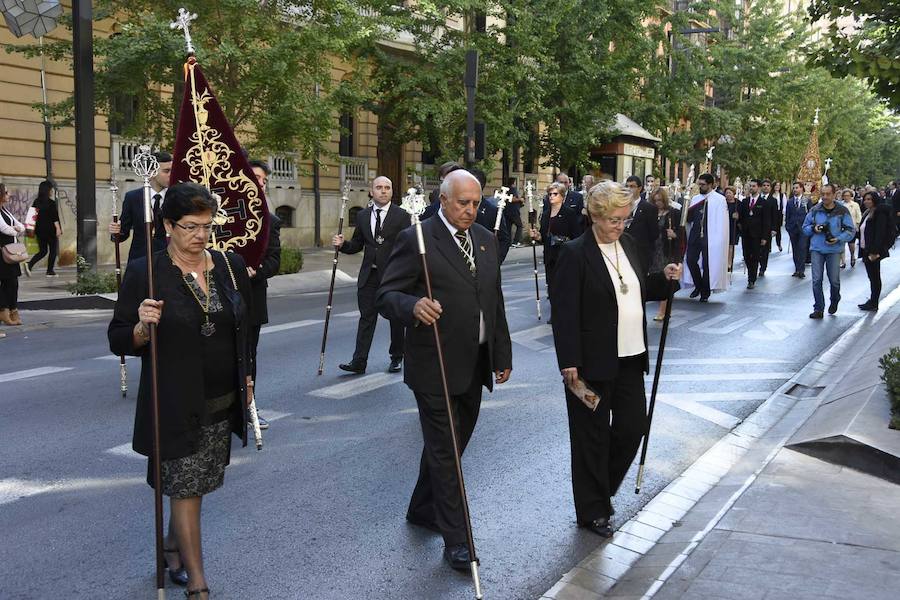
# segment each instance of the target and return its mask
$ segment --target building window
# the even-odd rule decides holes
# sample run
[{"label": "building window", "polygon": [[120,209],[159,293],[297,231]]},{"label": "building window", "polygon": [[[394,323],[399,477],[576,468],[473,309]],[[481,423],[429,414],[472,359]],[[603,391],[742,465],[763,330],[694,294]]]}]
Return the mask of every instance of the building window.
[{"label": "building window", "polygon": [[291,206],[283,205],[276,208],[275,213],[281,222],[283,228],[290,228],[294,227],[294,210]]},{"label": "building window", "polygon": [[348,215],[349,221],[349,227],[355,227],[357,222],[357,214],[365,208],[359,206],[355,206],[350,208]]},{"label": "building window", "polygon": [[270,157],[269,164],[272,172],[269,180],[278,183],[293,185],[296,184],[297,176],[297,169],[294,156],[290,155],[275,155]]},{"label": "building window", "polygon": [[523,150],[522,165],[525,173],[537,173],[537,164],[540,153],[540,141],[537,129],[536,128],[529,131],[529,139],[527,145]]},{"label": "building window", "polygon": [[342,113],[339,122],[340,130],[339,153],[340,156],[350,157],[354,156],[354,136],[355,120],[352,114],[348,113]]},{"label": "building window", "polygon": [[136,96],[121,94],[113,97],[110,102],[110,113],[108,119],[108,128],[111,135],[123,135],[123,132],[134,123],[138,108],[138,101]]}]

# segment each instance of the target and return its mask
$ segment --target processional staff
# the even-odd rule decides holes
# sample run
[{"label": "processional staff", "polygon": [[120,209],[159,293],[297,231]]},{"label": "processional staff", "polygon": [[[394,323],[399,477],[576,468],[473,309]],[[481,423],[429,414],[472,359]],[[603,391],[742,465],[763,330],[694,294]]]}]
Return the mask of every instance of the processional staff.
[{"label": "processional staff", "polygon": [[[156,576],[157,592],[159,600],[165,600],[164,579],[165,565],[163,553],[163,511],[161,478],[160,415],[158,381],[158,350],[157,327],[156,323],[149,323],[150,364],[151,368],[151,400],[153,443],[152,456],[155,508]],[[132,162],[132,167],[136,175],[143,180],[143,197],[147,266],[147,282],[148,298],[155,300],[155,286],[153,266],[153,232],[154,218],[151,201],[152,190],[150,184],[150,179],[159,173],[159,163],[151,153],[150,145],[141,145]]]},{"label": "processional staff", "polygon": [[[533,252],[533,270],[535,286],[536,299],[537,319],[540,321],[542,317],[541,312],[541,305],[539,289],[538,269],[535,238],[531,237],[531,245]],[[534,205],[534,183],[530,180],[526,182],[525,190],[529,208],[528,222],[533,229],[537,222],[537,211]]]},{"label": "processional staff", "polygon": [[[335,247],[330,285],[326,307],[326,313],[320,353],[320,360],[318,370],[318,375],[322,375],[324,371],[325,355],[330,318],[332,310],[333,295],[339,256],[339,247]],[[345,181],[342,191],[341,206],[340,210],[338,230],[337,235],[342,235],[344,221],[344,217],[349,199],[350,186],[349,181]]]},{"label": "processional staff", "polygon": [[[120,234],[116,233],[114,237],[115,261],[116,291],[120,291],[122,280],[120,243]],[[119,223],[118,197],[118,186],[112,178],[110,181],[110,188],[112,203],[112,223]],[[126,397],[128,388],[127,383],[127,369],[125,355],[119,356],[120,374],[120,389],[122,397]]]},{"label": "processional staff", "polygon": [[[448,417],[453,450],[453,455],[466,530],[466,538],[470,559],[470,568],[475,590],[475,598],[479,600],[483,598],[478,567],[478,561],[475,548],[470,514],[462,468],[458,436],[456,428],[453,408],[450,395],[438,324],[437,320],[432,324],[444,398]],[[415,229],[418,249],[421,258],[427,296],[429,300],[434,300],[433,296],[424,240],[420,217],[425,208],[425,194],[414,188],[410,188],[401,206],[410,213],[412,220],[412,225]]]},{"label": "processional staff", "polygon": [[499,190],[495,190],[494,198],[497,200],[497,213],[493,230],[496,238],[499,234],[499,230],[500,228],[504,210],[507,204],[513,197],[510,193],[510,188],[503,186]]}]

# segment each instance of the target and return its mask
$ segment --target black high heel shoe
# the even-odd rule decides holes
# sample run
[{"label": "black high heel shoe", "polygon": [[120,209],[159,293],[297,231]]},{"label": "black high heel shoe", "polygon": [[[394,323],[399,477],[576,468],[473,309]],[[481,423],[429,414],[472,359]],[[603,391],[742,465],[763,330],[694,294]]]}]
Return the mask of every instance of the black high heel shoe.
[{"label": "black high heel shoe", "polygon": [[190,598],[194,596],[200,596],[206,592],[208,598],[210,592],[209,588],[203,588],[198,590],[184,590],[185,597]]},{"label": "black high heel shoe", "polygon": [[[174,569],[169,566],[168,560],[164,557],[164,564],[169,573],[170,580],[176,585],[183,587],[187,585],[189,577],[183,565],[177,569]],[[176,549],[172,550],[168,549],[163,549],[164,554],[177,554],[180,552]]]}]

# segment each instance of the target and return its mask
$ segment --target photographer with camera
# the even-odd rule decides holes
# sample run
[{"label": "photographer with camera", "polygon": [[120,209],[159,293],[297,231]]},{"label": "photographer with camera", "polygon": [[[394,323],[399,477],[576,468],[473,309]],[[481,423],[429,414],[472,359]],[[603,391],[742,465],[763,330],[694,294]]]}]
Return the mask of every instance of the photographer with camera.
[{"label": "photographer with camera", "polygon": [[808,316],[812,319],[822,319],[824,310],[823,275],[827,271],[830,287],[830,301],[828,312],[832,315],[836,313],[840,299],[840,263],[845,244],[854,239],[856,230],[852,217],[846,207],[836,203],[836,187],[830,183],[822,186],[822,201],[811,209],[804,220],[803,229],[804,234],[811,238],[810,253],[812,264],[812,284],[814,300],[813,312]]}]

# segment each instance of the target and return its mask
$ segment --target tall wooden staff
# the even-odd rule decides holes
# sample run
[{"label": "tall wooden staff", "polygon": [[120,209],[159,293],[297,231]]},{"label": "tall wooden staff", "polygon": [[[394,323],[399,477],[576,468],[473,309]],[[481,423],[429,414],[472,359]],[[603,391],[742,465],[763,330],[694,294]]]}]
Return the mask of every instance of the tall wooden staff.
[{"label": "tall wooden staff", "polygon": [[[117,293],[120,291],[122,279],[120,243],[120,236],[117,232],[114,236],[115,260],[115,265],[116,287]],[[110,190],[112,198],[112,223],[119,223],[118,199],[117,195],[118,191],[118,187],[113,179],[110,179]],[[127,369],[125,356],[121,355],[119,360],[120,370],[120,389],[122,397],[126,397],[128,388],[127,383]]]},{"label": "tall wooden staff", "polygon": [[[439,365],[442,386],[450,428],[455,466],[466,530],[466,539],[469,552],[471,573],[475,589],[475,597],[479,600],[483,598],[481,587],[476,553],[470,515],[461,462],[458,437],[456,429],[453,409],[447,381],[446,371],[437,320],[432,324]],[[421,257],[427,295],[429,299],[433,300],[432,290],[424,240],[420,219],[421,210],[411,210],[412,224],[415,229],[419,253]],[[424,208],[424,195],[413,188],[409,190],[404,205]]]},{"label": "tall wooden staff", "polygon": [[[669,280],[668,285],[667,303],[660,338],[648,411],[647,429],[644,435],[635,488],[635,493],[639,495],[642,482],[649,442],[650,433],[660,380],[662,365],[676,286],[676,280]],[[691,198],[685,198],[682,204],[680,238],[679,242],[680,250],[676,263],[681,264],[687,240],[686,227]],[[686,190],[690,188],[694,177],[691,173]]]},{"label": "tall wooden staff", "polygon": [[[161,482],[160,416],[158,384],[158,353],[157,326],[151,322],[149,328],[150,342],[151,388],[151,400],[153,439],[152,456],[155,508],[156,574],[158,600],[165,600],[164,579],[163,532],[163,508]],[[143,196],[147,265],[147,281],[148,297],[155,300],[155,288],[153,266],[153,235],[154,217],[152,208],[150,179],[159,173],[159,165],[157,159],[150,153],[150,146],[141,144],[139,153],[133,158],[132,167],[137,176],[143,179]]]},{"label": "tall wooden staff", "polygon": [[[526,182],[525,191],[529,207],[528,222],[533,229],[537,223],[537,211],[534,205],[534,183],[530,180]],[[541,309],[538,274],[536,247],[535,239],[531,236],[531,245],[533,252],[533,270],[535,286],[536,298],[537,319],[540,321],[542,317],[541,313]]]},{"label": "tall wooden staff", "polygon": [[[326,348],[329,325],[332,308],[333,295],[339,256],[339,247],[335,247],[330,285],[326,307],[326,313],[320,353],[320,360],[318,370],[318,375],[322,375],[324,371],[325,352]],[[342,190],[342,197],[338,230],[337,234],[342,235],[344,220],[344,216],[349,199],[349,193],[350,189],[349,182],[346,180]]]}]

